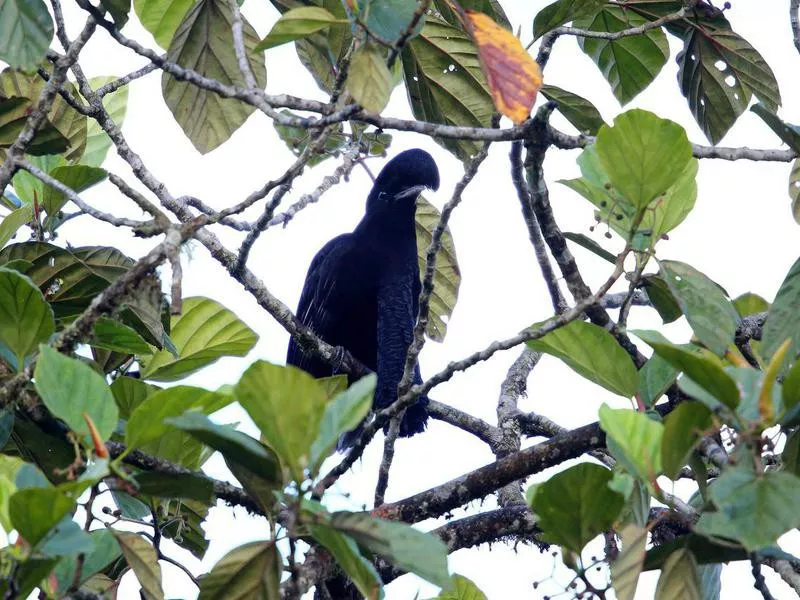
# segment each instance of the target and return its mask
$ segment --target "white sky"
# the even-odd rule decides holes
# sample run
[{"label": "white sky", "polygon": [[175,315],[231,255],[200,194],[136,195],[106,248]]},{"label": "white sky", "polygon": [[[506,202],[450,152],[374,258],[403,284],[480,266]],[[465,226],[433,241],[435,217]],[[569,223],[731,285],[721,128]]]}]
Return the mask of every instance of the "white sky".
[{"label": "white sky", "polygon": [[[421,357],[423,376],[550,315],[551,307],[508,174],[508,144],[497,144],[450,221],[462,272],[461,294],[444,344],[427,343]],[[657,248],[659,257],[688,261],[725,287],[733,296],[752,290],[771,300],[800,247],[786,192],[789,164],[705,161],[700,166],[698,202],[688,219]],[[185,137],[161,99],[160,75],[152,74],[132,84],[124,132],[131,146],[174,195],[192,194],[218,209],[236,202],[282,172],[293,160],[266,117],[256,113],[225,145],[201,157]],[[287,229],[269,229],[255,246],[248,265],[282,301],[295,307],[310,258],[330,237],[350,230],[359,220],[370,185],[367,174],[357,169],[348,184],[338,186],[296,217]],[[188,380],[212,388],[236,381],[248,364],[259,358],[283,364],[288,336],[197,243],[184,254],[184,295],[207,295],[227,305],[260,334],[260,342],[246,359],[225,359]],[[441,483],[494,460],[485,445],[447,425],[433,420],[426,434],[399,441],[386,501],[397,500]],[[534,590],[531,583],[549,578],[554,559],[524,546],[514,551],[499,544],[451,554],[450,571],[471,577],[491,598],[537,598],[560,591],[552,582]],[[738,2],[727,15],[736,30],[760,51],[777,75],[783,98],[782,118],[800,123],[800,86],[795,75],[800,59],[792,44],[786,2]],[[544,357],[529,379],[528,397],[520,401],[520,409],[540,412],[568,428],[595,421],[601,403],[628,407],[628,402],[580,378],[554,358]],[[519,350],[504,352],[435,389],[430,396],[494,423],[500,383]],[[583,95],[595,104],[609,123],[622,110],[596,66],[579,50],[573,38],[560,39],[545,72],[545,82]],[[197,573],[205,572],[233,546],[267,537],[266,521],[248,517],[242,509],[213,508],[205,528],[212,543],[202,564],[178,548],[174,554]],[[587,233],[594,220],[590,204],[555,181],[578,176],[577,151],[550,151],[545,166],[552,204],[562,230]],[[706,143],[676,85],[678,42],[670,36],[671,57],[655,83],[625,108],[643,107],[683,124],[693,142]],[[331,507],[357,509],[371,504],[382,445],[380,435],[327,500]],[[267,52],[268,92],[326,99],[297,59],[291,44]],[[144,64],[140,58],[115,43],[101,30],[82,52],[81,63],[88,76],[124,74]],[[151,247],[154,240],[138,240],[86,217],[68,223],[61,237],[74,245],[114,244],[136,257]],[[426,195],[440,207],[461,175],[460,163],[427,138],[396,132],[390,155],[415,145],[431,151],[439,165],[443,181],[439,192]],[[722,143],[727,146],[777,147],[780,142],[757,117],[746,112]],[[753,588],[748,563],[724,569],[722,598],[761,598]],[[532,17],[548,1],[503,0],[503,4],[515,29],[521,26],[523,43],[530,41]],[[138,216],[138,212],[107,183],[84,194],[84,199],[101,209]],[[435,588],[409,575],[387,586],[387,599],[434,596]],[[262,36],[278,16],[267,0],[247,0],[242,11]],[[197,592],[187,578],[171,565],[162,564],[166,597],[193,598]],[[585,278],[594,287],[607,278],[610,265],[577,247],[574,252]],[[330,159],[298,180],[284,207],[312,189],[338,164]],[[661,328],[655,310],[633,308],[630,327]],[[385,115],[412,117],[402,87],[396,88]],[[133,15],[123,33],[153,47],[154,43]],[[225,422],[240,422],[243,430],[256,433],[243,411],[230,408],[222,415]],[[82,27],[83,15],[71,2],[65,6],[72,36]],[[763,569],[776,599],[792,592],[768,569]],[[656,579],[652,574],[641,577],[637,598],[652,598]],[[133,182],[129,168],[114,154],[104,166]],[[684,320],[663,329],[675,342],[689,339]],[[453,513],[456,518],[495,506],[492,497]],[[217,456],[207,463],[207,473],[223,479],[231,477]],[[134,576],[126,574],[119,598],[137,598]],[[800,538],[796,532],[783,537],[783,548],[800,552]],[[235,250],[241,236],[224,231],[221,236]],[[597,230],[595,239],[607,247],[620,245],[618,238],[611,243]],[[552,123],[572,133],[573,129],[556,114]],[[562,567],[555,577],[562,585],[569,580]],[[374,158],[369,165],[377,173],[383,161]],[[552,469],[530,480],[542,480],[554,474]],[[441,520],[421,524],[425,529],[441,525]],[[686,498],[690,488],[676,490]]]}]

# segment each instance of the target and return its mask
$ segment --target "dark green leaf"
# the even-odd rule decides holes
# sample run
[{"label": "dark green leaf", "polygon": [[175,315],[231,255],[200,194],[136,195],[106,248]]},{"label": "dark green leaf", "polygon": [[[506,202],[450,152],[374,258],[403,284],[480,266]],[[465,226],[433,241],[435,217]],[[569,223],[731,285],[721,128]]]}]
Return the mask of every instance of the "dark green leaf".
[{"label": "dark green leaf", "polygon": [[29,277],[12,270],[0,268],[0,343],[8,349],[17,364],[11,365],[18,371],[23,371],[25,359],[35,351],[39,343],[46,341],[55,330],[53,312],[40,291]]},{"label": "dark green leaf", "polygon": [[127,354],[147,355],[153,350],[142,337],[133,328],[108,318],[102,317],[95,323],[91,344],[93,346]]},{"label": "dark green leaf", "polygon": [[73,521],[70,515],[66,515],[44,538],[38,548],[42,555],[53,558],[67,556],[74,556],[84,553],[92,553],[94,546],[92,539],[79,524]]},{"label": "dark green leaf", "polygon": [[349,537],[324,524],[310,525],[310,531],[315,540],[327,549],[335,559],[337,564],[348,576],[361,594],[369,600],[376,600],[383,597],[382,582],[373,564],[362,556],[355,542]]},{"label": "dark green leaf", "polygon": [[655,275],[651,275],[643,278],[643,284],[650,300],[658,312],[665,324],[673,322],[682,316],[681,309],[677,301],[670,291],[669,288],[663,278]]},{"label": "dark green leaf", "polygon": [[171,540],[179,546],[187,550],[202,561],[210,543],[205,537],[205,533],[202,526],[204,520],[208,514],[209,509],[206,505],[190,500],[184,500],[178,503],[166,501],[161,505],[168,508],[164,521],[169,523],[163,530],[164,536]]},{"label": "dark green leaf", "polygon": [[717,355],[723,355],[732,342],[738,323],[738,316],[736,310],[717,284],[689,265],[675,261],[659,261],[662,275],[696,335],[704,345]]},{"label": "dark green leaf", "polygon": [[[621,104],[626,104],[647,87],[654,79],[666,62],[669,55],[669,49],[665,33],[660,29],[651,29],[644,35],[624,37],[613,41],[609,40],[578,37],[578,42],[582,50],[593,59],[611,85],[614,94]],[[608,6],[590,16],[574,19],[574,26],[581,29],[612,33],[641,25],[647,22],[643,17],[619,7]]]},{"label": "dark green leaf", "polygon": [[209,505],[213,504],[214,491],[212,481],[204,476],[188,473],[180,473],[172,474],[153,472],[144,472],[137,474],[134,478],[139,488],[140,493],[150,496],[169,498],[191,499]]},{"label": "dark green leaf", "polygon": [[[2,150],[11,146],[21,132],[34,105],[34,100],[26,97],[12,96],[3,99],[4,94],[0,92],[0,156],[2,156]],[[69,146],[69,140],[46,119],[27,148],[27,153],[32,155],[57,154],[66,151]]]},{"label": "dark green leaf", "polygon": [[4,448],[10,437],[14,423],[14,413],[10,410],[8,408],[0,410],[0,451]]},{"label": "dark green leaf", "polygon": [[268,600],[280,598],[280,580],[282,565],[281,557],[273,542],[253,542],[234,549],[217,562],[208,574],[201,580],[198,600],[214,600],[226,598],[257,598]]},{"label": "dark green leaf", "polygon": [[594,14],[604,6],[605,2],[602,0],[558,0],[541,9],[536,15],[533,25],[533,31],[534,39],[537,39],[546,33],[577,18],[589,16]]},{"label": "dark green leaf", "polygon": [[167,350],[162,350],[145,360],[145,365],[142,371],[142,378],[160,381],[171,381],[179,379],[212,363],[224,356],[245,356],[252,348],[258,340],[258,335],[232,312],[219,303],[208,298],[193,297],[184,299],[182,314],[172,318],[170,337],[179,355],[177,359]]},{"label": "dark green leaf", "polygon": [[27,488],[16,491],[9,501],[9,515],[12,523],[22,537],[32,545],[36,545],[50,530],[58,524],[61,520],[74,506],[73,500],[55,488]]},{"label": "dark green leaf", "polygon": [[128,14],[131,8],[131,0],[101,0],[101,4],[108,12],[111,16],[117,28],[120,29],[124,26],[128,19]]},{"label": "dark green leaf", "polygon": [[664,426],[660,423],[651,419],[643,413],[625,409],[611,409],[604,403],[599,412],[601,428],[605,431],[607,437],[614,442],[616,449],[623,454],[615,457],[624,461],[624,465],[646,482],[652,482],[662,472],[661,457],[661,442],[664,430]]},{"label": "dark green leaf", "polygon": [[[245,86],[244,78],[236,60],[231,26],[232,16],[227,0],[199,0],[188,12],[175,33],[166,56],[170,61],[227,85]],[[184,81],[179,81],[165,71],[162,76],[162,89],[163,97],[178,123],[197,150],[202,154],[208,153],[228,139],[246,120],[256,108],[233,98],[223,98],[217,94]],[[259,40],[254,28],[242,17],[244,24],[244,43],[249,65],[260,88],[266,86],[266,72],[263,54],[254,50]]]},{"label": "dark green leaf", "polygon": [[769,314],[763,328],[760,349],[761,354],[767,362],[772,358],[775,352],[786,339],[792,339],[792,344],[787,354],[790,358],[796,356],[800,345],[800,312],[796,308],[800,302],[800,258],[791,267],[780,287],[770,309]]},{"label": "dark green leaf", "polygon": [[781,460],[784,470],[795,475],[800,475],[800,429],[795,429],[788,437],[785,443],[781,456]]},{"label": "dark green leaf", "polygon": [[[78,583],[82,583],[102,570],[121,555],[120,547],[110,530],[106,529],[99,529],[89,533],[92,542],[93,548],[84,558],[82,566],[80,579]],[[54,572],[60,589],[65,590],[71,585],[75,573],[77,557],[69,557],[60,561]]]},{"label": "dark green leaf", "polygon": [[661,458],[664,474],[674,480],[681,469],[687,462],[692,452],[699,442],[704,432],[710,428],[712,423],[712,415],[708,408],[699,403],[684,402],[665,418],[661,452]]},{"label": "dark green leaf", "polygon": [[582,133],[586,133],[594,136],[605,122],[599,112],[593,104],[581,96],[551,85],[543,85],[539,90],[548,100],[555,101],[561,114],[575,127]]},{"label": "dark green leaf", "polygon": [[53,37],[54,30],[52,20],[45,4],[42,0],[0,0],[0,60],[9,64],[13,68],[19,68],[28,71],[33,71],[44,58]]},{"label": "dark green leaf", "polygon": [[[638,385],[638,374],[631,358],[608,331],[594,324],[576,320],[545,335],[539,339],[527,342],[528,346],[534,350],[558,357],[577,373],[614,393],[628,397],[635,395]],[[530,328],[536,330],[536,324]]]},{"label": "dark green leaf", "polygon": [[583,247],[612,264],[616,264],[617,256],[606,250],[596,242],[589,237],[583,234],[570,232],[564,232],[564,237],[569,240]]},{"label": "dark green leaf", "polygon": [[547,540],[560,545],[579,554],[587,543],[611,526],[622,509],[624,501],[623,496],[607,487],[613,476],[608,469],[594,464],[584,463],[569,468],[553,476],[545,482],[538,485],[532,500],[532,509],[539,519],[539,525],[542,529]]},{"label": "dark green leaf", "polygon": [[641,369],[638,371],[639,377],[639,386],[638,391],[640,400],[648,407],[652,407],[674,382],[680,372],[668,362],[657,354],[654,353]]},{"label": "dark green leaf", "polygon": [[760,104],[756,104],[751,107],[751,111],[757,114],[773,131],[780,139],[796,152],[800,152],[800,127],[786,123],[779,118],[776,114]]}]

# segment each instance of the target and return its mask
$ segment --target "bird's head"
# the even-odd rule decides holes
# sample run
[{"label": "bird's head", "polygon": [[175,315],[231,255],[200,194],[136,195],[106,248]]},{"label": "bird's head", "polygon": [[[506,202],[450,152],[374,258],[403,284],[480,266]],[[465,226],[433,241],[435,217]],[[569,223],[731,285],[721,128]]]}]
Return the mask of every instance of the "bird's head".
[{"label": "bird's head", "polygon": [[426,151],[419,149],[410,149],[397,155],[385,165],[377,177],[369,196],[367,204],[367,213],[389,207],[414,206],[417,198],[422,191],[427,188],[437,190],[440,182],[438,169],[431,155]]}]

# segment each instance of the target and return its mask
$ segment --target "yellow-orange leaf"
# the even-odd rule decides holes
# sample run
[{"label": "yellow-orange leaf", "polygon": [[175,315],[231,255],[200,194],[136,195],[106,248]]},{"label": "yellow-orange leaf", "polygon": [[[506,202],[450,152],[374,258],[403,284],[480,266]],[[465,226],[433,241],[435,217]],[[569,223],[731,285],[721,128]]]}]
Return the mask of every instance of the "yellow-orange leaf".
[{"label": "yellow-orange leaf", "polygon": [[477,46],[482,69],[488,83],[494,103],[499,112],[520,124],[528,118],[542,83],[542,72],[537,62],[531,58],[520,42],[518,38],[483,13],[467,10],[465,12],[469,31]]}]

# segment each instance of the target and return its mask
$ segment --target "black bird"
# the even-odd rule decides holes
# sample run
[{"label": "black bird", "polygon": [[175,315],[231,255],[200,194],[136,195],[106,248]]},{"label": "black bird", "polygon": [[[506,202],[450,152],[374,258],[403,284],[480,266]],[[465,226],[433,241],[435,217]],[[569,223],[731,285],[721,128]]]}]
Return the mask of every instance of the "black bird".
[{"label": "black bird", "polygon": [[[380,410],[395,401],[418,310],[418,299],[421,287],[417,255],[415,228],[416,199],[424,188],[439,188],[439,172],[433,158],[424,150],[414,149],[397,154],[380,172],[367,199],[365,215],[352,233],[340,235],[327,243],[315,256],[308,270],[297,313],[299,320],[329,344],[343,347],[368,368],[378,373],[374,406]],[[315,377],[335,375],[335,369],[317,356],[304,353],[292,338],[288,347],[287,364],[297,366]],[[424,431],[426,425],[428,398],[424,397],[406,410],[399,435],[408,436]],[[352,433],[340,440],[340,448],[349,447],[355,440],[356,434]],[[414,383],[421,382],[418,365],[414,375]]]}]

